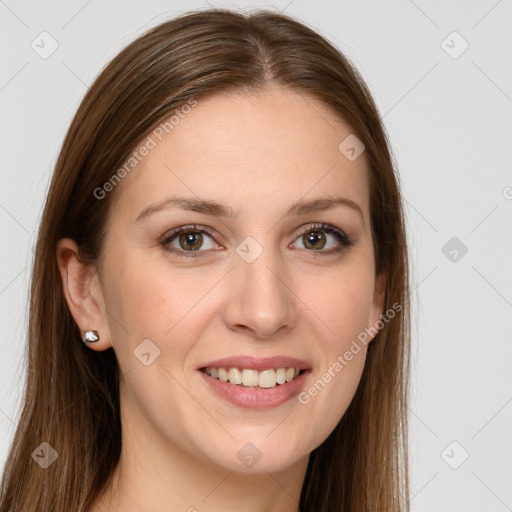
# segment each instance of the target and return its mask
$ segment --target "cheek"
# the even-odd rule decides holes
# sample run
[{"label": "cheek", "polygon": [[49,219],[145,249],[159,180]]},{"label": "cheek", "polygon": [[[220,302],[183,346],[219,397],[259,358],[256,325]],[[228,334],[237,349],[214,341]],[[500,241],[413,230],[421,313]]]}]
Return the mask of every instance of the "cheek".
[{"label": "cheek", "polygon": [[110,274],[105,286],[105,290],[111,290],[108,300],[113,345],[126,384],[124,388],[126,403],[137,404],[133,407],[142,409],[156,429],[166,425],[180,432],[190,408],[197,405],[190,403],[190,396],[183,385],[186,380],[184,369],[189,354],[204,327],[199,320],[203,314],[199,301],[208,289],[204,278],[191,275],[186,278],[170,276],[167,269],[140,262],[124,260],[118,263],[118,270]]},{"label": "cheek", "polygon": [[344,269],[315,281],[315,286],[308,286],[305,282],[303,288],[298,291],[299,297],[304,297],[304,302],[317,320],[319,330],[318,334],[324,343],[325,351],[339,353],[368,326],[373,303],[373,292],[374,288],[373,275],[366,266],[360,265]]},{"label": "cheek", "polygon": [[322,280],[323,286],[310,287],[307,296],[304,288],[301,296],[307,297],[306,303],[314,314],[310,318],[316,318],[317,340],[321,355],[319,367],[299,400],[308,412],[306,416],[322,420],[311,422],[311,436],[320,441],[332,431],[347,409],[358,387],[365,363],[367,346],[361,339],[365,334],[373,301],[373,275],[366,266],[356,265],[345,271],[340,271],[329,279]]},{"label": "cheek", "polygon": [[170,272],[170,268],[160,263],[155,264],[149,259],[130,257],[118,263],[117,272],[112,272],[111,277],[105,287],[107,291],[112,290],[110,303],[115,305],[127,328],[141,335],[147,335],[151,334],[161,337],[170,331],[177,323],[181,321],[208,290],[207,283],[200,272],[190,272],[185,275],[177,272]]},{"label": "cheek", "polygon": [[[117,262],[116,270],[109,274],[104,287],[106,292],[105,296],[114,349],[124,367],[129,368],[133,363],[133,351],[146,339],[151,340],[161,352],[160,361],[172,367],[183,361],[190,344],[196,337],[195,329],[199,329],[199,323],[189,321],[202,296],[208,291],[207,284],[202,276],[190,274],[186,277],[170,275],[168,270],[149,263],[126,260]],[[166,356],[172,346],[172,360]],[[186,328],[187,336],[178,335]]]}]

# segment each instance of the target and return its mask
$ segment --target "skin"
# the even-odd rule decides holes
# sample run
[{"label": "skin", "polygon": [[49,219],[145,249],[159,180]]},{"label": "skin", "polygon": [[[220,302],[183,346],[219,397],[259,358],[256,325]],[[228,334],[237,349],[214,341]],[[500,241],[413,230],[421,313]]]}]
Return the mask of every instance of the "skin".
[{"label": "skin", "polygon": [[[272,88],[256,94],[223,94],[199,100],[197,106],[158,144],[116,188],[100,267],[87,266],[80,262],[75,241],[63,238],[56,249],[66,300],[80,330],[98,329],[101,341],[88,346],[92,351],[114,348],[122,373],[120,381],[123,451],[112,482],[89,510],[114,511],[296,511],[310,453],[333,431],[354,396],[365,362],[366,346],[306,405],[294,398],[277,407],[261,410],[237,407],[213,392],[196,369],[207,361],[234,355],[270,356],[285,355],[307,360],[313,368],[303,389],[307,389],[327,371],[365,328],[373,326],[383,312],[385,276],[375,277],[369,210],[368,170],[365,154],[350,162],[337,148],[352,130],[318,100],[284,89]],[[191,224],[212,228],[215,236],[204,235],[198,258],[175,256],[158,242],[174,228]],[[155,212],[136,222],[138,215],[148,206],[175,195],[214,200],[225,205],[238,216],[223,218],[175,207]],[[334,196],[349,198],[359,206],[363,214],[345,206],[298,216],[285,214],[294,202]],[[325,244],[308,245],[308,234],[299,237],[301,228],[323,222],[332,224],[351,237],[355,244],[338,252],[328,252],[341,244],[334,235],[324,230]],[[249,264],[235,250],[248,235],[255,239],[264,252]],[[149,338],[161,353],[148,367],[133,355],[135,348]],[[256,446],[262,456],[250,469],[239,460],[236,453],[249,442]],[[180,245],[179,236],[167,245],[191,252],[188,245]]]}]

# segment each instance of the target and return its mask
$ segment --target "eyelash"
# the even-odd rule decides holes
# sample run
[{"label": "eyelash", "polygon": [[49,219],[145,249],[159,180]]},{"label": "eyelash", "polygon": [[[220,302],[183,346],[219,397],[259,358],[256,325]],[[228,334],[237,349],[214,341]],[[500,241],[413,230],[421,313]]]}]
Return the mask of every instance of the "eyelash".
[{"label": "eyelash", "polygon": [[[334,253],[341,253],[347,248],[353,246],[355,242],[346,234],[331,224],[325,223],[319,223],[306,226],[297,236],[297,239],[310,232],[321,231],[328,233],[333,234],[340,244],[337,248],[326,250],[322,250],[316,251],[314,250],[302,249],[311,253],[313,257],[330,255]],[[199,257],[201,252],[208,252],[206,251],[186,251],[177,249],[168,245],[178,234],[186,232],[206,234],[214,239],[214,233],[206,227],[198,227],[195,225],[188,225],[179,227],[166,234],[159,243],[165,250],[174,254],[179,257]]]}]

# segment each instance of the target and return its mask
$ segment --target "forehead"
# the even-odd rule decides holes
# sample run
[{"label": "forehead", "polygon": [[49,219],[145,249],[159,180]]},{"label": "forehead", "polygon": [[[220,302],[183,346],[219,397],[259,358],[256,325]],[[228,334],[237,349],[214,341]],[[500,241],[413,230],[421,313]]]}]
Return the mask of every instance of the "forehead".
[{"label": "forehead", "polygon": [[[161,199],[168,195],[180,194],[211,198],[231,206],[236,211],[247,209],[257,201],[259,208],[281,204],[285,207],[306,195],[312,197],[342,194],[358,202],[363,210],[368,210],[367,170],[365,154],[350,162],[338,148],[340,143],[353,133],[351,127],[319,100],[311,96],[280,88],[272,88],[255,93],[223,93],[196,100],[197,104],[174,119],[174,124],[162,124],[149,134],[151,148],[119,186],[120,202],[127,208],[144,207],[145,203]],[[137,149],[148,144],[149,139],[145,139]]]}]

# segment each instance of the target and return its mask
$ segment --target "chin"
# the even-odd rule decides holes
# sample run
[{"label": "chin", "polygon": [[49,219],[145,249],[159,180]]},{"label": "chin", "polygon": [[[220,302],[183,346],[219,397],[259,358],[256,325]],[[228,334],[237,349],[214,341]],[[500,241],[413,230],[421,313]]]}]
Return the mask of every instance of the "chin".
[{"label": "chin", "polygon": [[[208,446],[209,450],[204,455],[209,458],[216,465],[231,471],[240,473],[255,474],[281,471],[285,470],[303,458],[309,455],[309,451],[302,449],[292,442],[289,435],[275,436],[271,440],[268,436],[269,430],[265,428],[265,432],[258,435],[248,435],[219,442],[213,442]],[[214,447],[215,451],[210,450]]]}]

